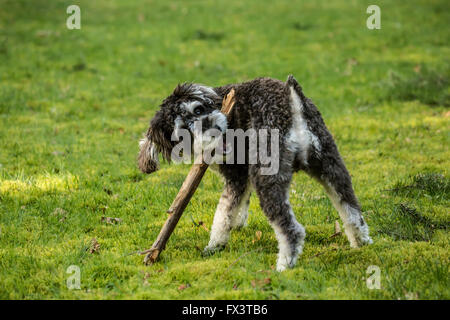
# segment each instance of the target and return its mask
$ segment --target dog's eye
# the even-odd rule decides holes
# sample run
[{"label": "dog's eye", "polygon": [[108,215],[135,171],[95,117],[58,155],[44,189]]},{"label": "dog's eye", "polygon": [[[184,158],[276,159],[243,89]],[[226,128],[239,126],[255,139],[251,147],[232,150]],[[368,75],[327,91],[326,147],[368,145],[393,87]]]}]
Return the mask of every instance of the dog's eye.
[{"label": "dog's eye", "polygon": [[203,113],[204,109],[203,106],[196,106],[198,107],[194,108],[193,112],[195,115],[199,115]]}]

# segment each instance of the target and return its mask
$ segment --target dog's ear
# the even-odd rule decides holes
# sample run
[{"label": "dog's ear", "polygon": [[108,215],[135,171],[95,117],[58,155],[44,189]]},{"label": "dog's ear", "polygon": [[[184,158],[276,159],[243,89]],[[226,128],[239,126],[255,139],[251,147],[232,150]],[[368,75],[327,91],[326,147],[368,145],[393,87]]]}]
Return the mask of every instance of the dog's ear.
[{"label": "dog's ear", "polygon": [[152,141],[148,139],[147,135],[142,139],[140,140],[139,144],[140,150],[138,158],[138,165],[140,170],[144,173],[149,174],[158,170],[159,168],[159,162],[158,153],[156,147]]},{"label": "dog's ear", "polygon": [[158,154],[161,153],[164,159],[166,159],[169,163],[171,160],[171,154],[173,146],[173,142],[171,141],[171,137],[173,129],[173,117],[164,110],[159,110],[150,122],[150,126],[144,138],[140,142],[140,151],[138,159],[138,164],[141,171],[145,173],[151,173],[159,169],[159,161]]}]

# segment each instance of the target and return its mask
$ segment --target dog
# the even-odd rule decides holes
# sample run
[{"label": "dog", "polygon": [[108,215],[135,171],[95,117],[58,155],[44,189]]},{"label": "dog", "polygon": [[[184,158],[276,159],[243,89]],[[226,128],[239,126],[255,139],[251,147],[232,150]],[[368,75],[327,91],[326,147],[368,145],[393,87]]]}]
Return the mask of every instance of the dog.
[{"label": "dog", "polygon": [[[262,174],[261,169],[265,166],[259,161],[252,163],[223,163],[217,165],[218,170],[225,180],[225,186],[217,207],[211,228],[210,239],[203,253],[209,254],[224,248],[228,241],[232,229],[244,227],[247,223],[249,200],[252,191],[256,192],[262,209],[275,232],[278,243],[277,271],[281,271],[294,267],[303,249],[305,236],[305,229],[296,219],[289,201],[289,190],[293,174],[301,169],[322,185],[343,222],[345,233],[352,247],[358,247],[372,243],[369,233],[369,229],[361,213],[361,209],[352,186],[351,178],[339,153],[333,138],[326,126],[319,111],[310,99],[305,96],[301,87],[295,78],[291,74],[285,82],[270,78],[259,78],[246,82],[216,87],[190,83],[179,84],[170,96],[164,100],[150,123],[150,127],[141,141],[138,162],[140,170],[145,173],[151,173],[159,169],[158,153],[170,163],[173,149],[177,142],[172,139],[173,132],[182,129],[188,130],[196,140],[193,123],[199,120],[205,129],[215,129],[224,132],[229,129],[255,130],[274,129],[279,133],[278,168],[276,174]],[[227,117],[219,111],[224,97],[231,89],[235,89],[235,105]],[[249,156],[248,143],[242,152]]]}]

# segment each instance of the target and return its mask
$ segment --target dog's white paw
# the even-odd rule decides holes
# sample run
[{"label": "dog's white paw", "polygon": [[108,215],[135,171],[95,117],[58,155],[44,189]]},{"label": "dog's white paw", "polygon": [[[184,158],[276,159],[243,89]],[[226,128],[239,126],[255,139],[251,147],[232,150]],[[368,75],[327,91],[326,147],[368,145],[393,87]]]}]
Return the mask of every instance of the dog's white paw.
[{"label": "dog's white paw", "polygon": [[352,248],[359,248],[365,245],[368,245],[373,243],[373,241],[369,235],[369,230],[367,225],[365,224],[361,226],[360,226],[356,224],[346,224],[348,225],[344,225],[345,231],[346,234]]},{"label": "dog's white paw", "polygon": [[209,245],[205,247],[202,253],[205,256],[209,256],[213,255],[218,252],[223,250],[225,247],[225,245],[217,245],[211,246],[213,245]]},{"label": "dog's white paw", "polygon": [[366,237],[362,239],[362,245],[368,245],[373,244],[373,241],[370,236],[367,235]]},{"label": "dog's white paw", "polygon": [[296,264],[297,259],[296,257],[281,255],[279,255],[277,262],[276,270],[279,272],[282,272],[289,268],[293,268]]},{"label": "dog's white paw", "polygon": [[281,272],[285,271],[287,267],[284,265],[278,265],[277,263],[276,271]]},{"label": "dog's white paw", "polygon": [[[294,267],[295,265],[295,263],[289,263],[285,261],[287,260],[282,261],[278,260],[277,262],[276,271],[281,272],[285,271],[286,269],[290,269]],[[291,261],[293,260],[292,258]]]},{"label": "dog's white paw", "polygon": [[349,237],[350,242],[350,246],[353,248],[359,248],[363,246],[372,244],[374,242],[368,234],[358,234],[357,236],[353,237],[354,238]]}]

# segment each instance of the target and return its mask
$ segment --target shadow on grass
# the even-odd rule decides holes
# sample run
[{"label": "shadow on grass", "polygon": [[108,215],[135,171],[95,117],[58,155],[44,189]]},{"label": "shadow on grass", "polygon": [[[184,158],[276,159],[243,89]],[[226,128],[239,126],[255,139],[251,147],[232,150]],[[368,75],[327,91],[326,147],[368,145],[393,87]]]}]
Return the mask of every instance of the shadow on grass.
[{"label": "shadow on grass", "polygon": [[390,191],[397,195],[400,195],[408,197],[415,198],[422,196],[429,196],[446,200],[450,199],[450,179],[442,174],[433,172],[429,172],[427,173],[420,173],[406,179],[402,181],[398,181]]},{"label": "shadow on grass", "polygon": [[[384,213],[378,211],[373,217],[374,222],[378,226],[377,231],[390,236],[397,240],[422,241],[430,241],[435,231],[439,229],[443,230],[447,230],[449,225],[448,221],[436,221],[431,219],[420,212],[409,202],[402,202],[393,206],[389,213]],[[412,199],[418,199],[422,197],[433,198],[433,201],[448,200],[450,191],[450,180],[442,174],[433,172],[419,173],[397,182],[391,189],[385,190],[397,195]]]},{"label": "shadow on grass", "polygon": [[309,23],[297,22],[296,22],[292,24],[292,28],[299,31],[304,31],[309,30],[313,28],[313,25]]},{"label": "shadow on grass", "polygon": [[388,214],[382,214],[378,213],[373,218],[377,226],[377,230],[376,231],[391,237],[395,240],[420,241],[430,241],[432,238],[435,231],[439,229],[444,230],[448,230],[448,224],[435,221],[425,216],[411,205],[405,203],[401,203],[394,206],[393,210]]},{"label": "shadow on grass", "polygon": [[210,32],[202,30],[198,29],[200,30],[196,30],[194,33],[184,36],[183,39],[184,41],[193,40],[215,41],[220,41],[225,38],[225,34],[222,32]]},{"label": "shadow on grass", "polygon": [[429,69],[424,66],[419,65],[414,68],[415,74],[409,76],[397,73],[392,71],[388,74],[388,78],[384,85],[387,88],[386,99],[391,100],[410,101],[417,100],[425,104],[432,106],[450,106],[450,94],[448,90],[449,83],[448,74],[449,74],[448,70],[443,70],[443,72],[439,72]]}]

